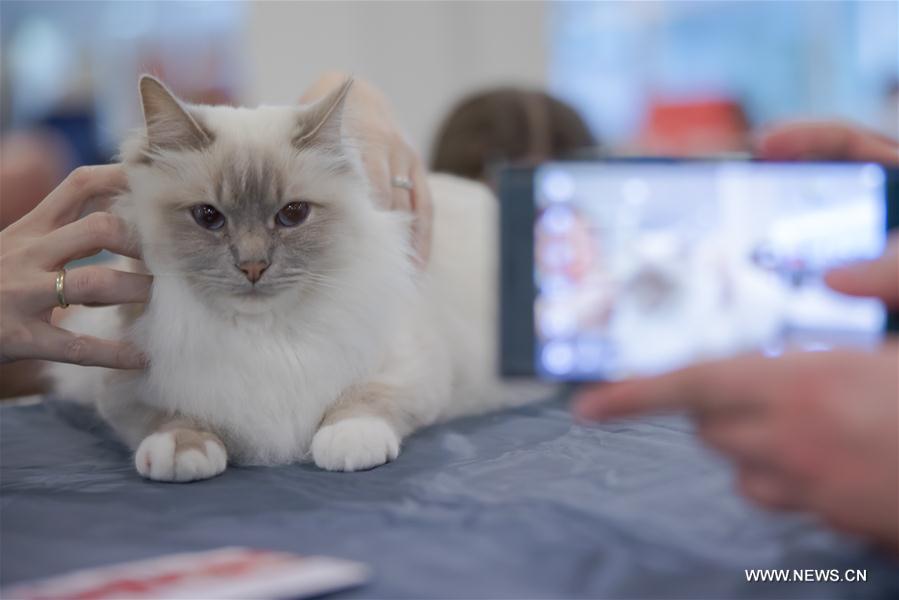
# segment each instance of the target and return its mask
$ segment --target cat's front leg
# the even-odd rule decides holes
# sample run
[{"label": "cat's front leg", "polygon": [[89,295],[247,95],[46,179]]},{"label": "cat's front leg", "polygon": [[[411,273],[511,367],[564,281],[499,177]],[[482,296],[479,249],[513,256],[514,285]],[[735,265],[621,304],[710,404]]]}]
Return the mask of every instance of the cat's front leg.
[{"label": "cat's front leg", "polygon": [[176,418],[167,422],[145,438],[139,445],[135,455],[135,463],[137,470],[142,476],[156,481],[187,482],[211,478],[222,473],[227,467],[227,454],[222,440],[215,434],[193,425],[190,421]]},{"label": "cat's front leg", "polygon": [[373,468],[395,459],[399,454],[402,436],[412,430],[411,417],[400,409],[397,403],[398,390],[388,385],[377,383],[365,383],[352,386],[343,392],[338,401],[327,410],[319,427],[312,440],[311,449],[312,458],[319,468],[332,471],[355,471]]},{"label": "cat's front leg", "polygon": [[126,371],[113,371],[105,375],[102,391],[97,398],[97,407],[102,417],[111,425],[122,440],[132,449],[136,448],[135,465],[139,474],[150,479],[160,481],[185,482],[210,478],[222,473],[227,465],[227,454],[221,438],[194,420],[161,410],[143,398],[148,389],[143,374]]}]

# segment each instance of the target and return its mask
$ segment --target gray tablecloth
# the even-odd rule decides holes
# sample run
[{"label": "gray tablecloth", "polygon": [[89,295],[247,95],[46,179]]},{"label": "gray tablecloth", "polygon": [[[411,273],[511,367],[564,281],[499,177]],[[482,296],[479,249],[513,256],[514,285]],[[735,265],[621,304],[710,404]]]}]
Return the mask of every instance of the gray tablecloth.
[{"label": "gray tablecloth", "polygon": [[[853,541],[830,534],[806,518],[769,514],[747,505],[732,493],[732,474],[725,464],[700,448],[685,421],[660,418],[589,428],[573,424],[564,403],[556,401],[512,411],[462,420],[426,430],[408,440],[398,461],[366,473],[326,473],[306,464],[276,468],[233,468],[214,480],[184,485],[151,483],[136,476],[128,453],[89,411],[70,405],[50,404],[0,408],[0,582],[4,585],[75,569],[180,551],[239,545],[348,557],[369,563],[376,576],[369,585],[343,594],[348,597],[533,598],[578,597],[603,598],[777,598],[896,597],[896,566]],[[769,568],[867,569],[867,583],[747,583],[743,569]]]}]

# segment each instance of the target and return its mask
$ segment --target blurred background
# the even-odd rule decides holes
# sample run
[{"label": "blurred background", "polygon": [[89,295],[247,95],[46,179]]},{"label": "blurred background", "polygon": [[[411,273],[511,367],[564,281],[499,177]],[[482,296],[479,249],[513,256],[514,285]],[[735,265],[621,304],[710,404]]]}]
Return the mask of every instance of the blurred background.
[{"label": "blurred background", "polygon": [[[448,111],[465,95],[507,85],[548,92],[575,109],[606,152],[692,155],[745,150],[748,131],[764,123],[795,117],[843,117],[896,136],[899,129],[899,3],[893,1],[761,2],[158,2],[154,1],[64,2],[4,0],[0,5],[0,128],[2,147],[4,225],[9,222],[14,191],[27,188],[40,196],[74,165],[111,160],[124,133],[140,124],[136,87],[137,74],[148,71],[161,76],[184,98],[198,103],[292,103],[322,70],[338,68],[368,79],[387,93],[411,139],[428,160],[434,153],[434,140]],[[45,185],[24,185],[28,177]]]}]

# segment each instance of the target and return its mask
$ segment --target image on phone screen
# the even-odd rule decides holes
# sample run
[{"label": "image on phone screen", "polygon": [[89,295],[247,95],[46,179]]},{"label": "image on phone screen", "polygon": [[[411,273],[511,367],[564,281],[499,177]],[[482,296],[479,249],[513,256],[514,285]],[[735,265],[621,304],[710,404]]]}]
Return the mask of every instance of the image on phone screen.
[{"label": "image on phone screen", "polygon": [[886,240],[885,171],[875,164],[813,164],[719,163],[645,164],[611,163],[549,163],[534,170],[535,364],[538,376],[563,379],[613,379],[670,370],[694,362],[756,349],[773,356],[792,348],[811,350],[875,344],[882,338],[886,313],[879,301],[841,295],[827,288],[822,275],[831,267],[880,255]]}]

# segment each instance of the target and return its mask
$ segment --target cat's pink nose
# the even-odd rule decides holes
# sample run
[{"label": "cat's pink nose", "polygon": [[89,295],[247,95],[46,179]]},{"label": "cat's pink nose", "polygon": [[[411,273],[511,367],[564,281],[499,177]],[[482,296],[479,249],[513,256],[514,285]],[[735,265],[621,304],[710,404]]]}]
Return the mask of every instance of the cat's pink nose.
[{"label": "cat's pink nose", "polygon": [[268,267],[270,263],[259,261],[254,261],[252,262],[244,262],[239,265],[240,270],[243,271],[248,280],[252,283],[256,283],[261,277],[264,272]]}]

